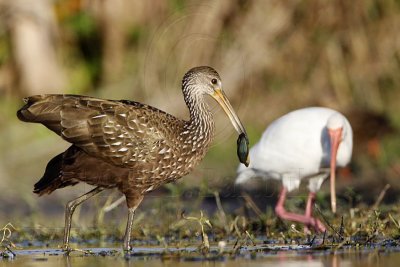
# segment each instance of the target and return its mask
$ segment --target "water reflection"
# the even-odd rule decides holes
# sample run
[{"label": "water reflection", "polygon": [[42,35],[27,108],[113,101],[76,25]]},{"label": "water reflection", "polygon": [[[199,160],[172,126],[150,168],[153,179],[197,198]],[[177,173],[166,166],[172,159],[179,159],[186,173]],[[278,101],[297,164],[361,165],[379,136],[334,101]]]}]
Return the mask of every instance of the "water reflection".
[{"label": "water reflection", "polygon": [[45,250],[27,251],[19,252],[17,256],[14,260],[0,260],[0,266],[8,267],[11,266],[35,266],[40,267],[59,266],[70,267],[97,266],[101,267],[104,266],[127,267],[134,266],[145,267],[152,266],[156,267],[160,266],[167,267],[194,266],[193,267],[201,266],[226,267],[246,266],[251,267],[266,266],[293,267],[297,266],[318,267],[328,266],[339,267],[356,266],[356,267],[385,266],[399,266],[400,258],[400,253],[397,251],[386,251],[381,249],[379,250],[345,250],[337,252],[316,252],[283,251],[271,253],[261,253],[250,255],[245,255],[232,259],[226,258],[221,260],[209,261],[202,261],[198,258],[179,259],[174,259],[164,260],[157,257],[133,257],[126,259],[119,254],[112,256],[108,256],[75,254],[70,256],[65,256],[57,250]]}]

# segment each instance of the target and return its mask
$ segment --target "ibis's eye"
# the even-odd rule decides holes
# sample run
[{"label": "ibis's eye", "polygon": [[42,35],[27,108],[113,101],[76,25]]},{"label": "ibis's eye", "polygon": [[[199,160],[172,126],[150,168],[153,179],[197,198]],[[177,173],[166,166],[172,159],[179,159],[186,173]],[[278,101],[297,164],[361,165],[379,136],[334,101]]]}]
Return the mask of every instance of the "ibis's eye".
[{"label": "ibis's eye", "polygon": [[216,85],[218,81],[216,80],[218,79],[213,78],[211,81],[212,84]]}]

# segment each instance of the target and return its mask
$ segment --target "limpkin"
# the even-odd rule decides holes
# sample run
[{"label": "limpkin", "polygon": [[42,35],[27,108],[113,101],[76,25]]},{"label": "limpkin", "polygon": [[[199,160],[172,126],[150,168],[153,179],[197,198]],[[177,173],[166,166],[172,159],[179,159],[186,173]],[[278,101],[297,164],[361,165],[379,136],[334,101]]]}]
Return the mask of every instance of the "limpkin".
[{"label": "limpkin", "polygon": [[[145,193],[153,190],[162,185],[176,180],[189,173],[204,157],[213,138],[214,130],[213,116],[204,98],[205,94],[212,96],[226,112],[234,127],[240,135],[240,140],[248,140],[245,129],[223,91],[220,76],[213,68],[206,66],[191,68],[183,77],[182,88],[184,99],[190,114],[190,120],[180,119],[149,105],[127,100],[106,100],[85,96],[52,94],[31,96],[24,99],[25,105],[16,113],[19,119],[26,122],[40,123],[72,144],[67,150],[51,159],[48,163],[43,176],[34,186],[34,193],[41,195],[50,193],[57,189],[83,182],[97,187],[87,193],[67,203],[65,213],[65,224],[63,250],[70,251],[69,240],[72,215],[78,205],[105,189],[116,188],[125,195],[129,212],[123,246],[125,252],[130,250],[130,235],[135,211],[143,199]],[[248,165],[247,151],[239,153],[238,148],[238,155],[242,162]]]}]

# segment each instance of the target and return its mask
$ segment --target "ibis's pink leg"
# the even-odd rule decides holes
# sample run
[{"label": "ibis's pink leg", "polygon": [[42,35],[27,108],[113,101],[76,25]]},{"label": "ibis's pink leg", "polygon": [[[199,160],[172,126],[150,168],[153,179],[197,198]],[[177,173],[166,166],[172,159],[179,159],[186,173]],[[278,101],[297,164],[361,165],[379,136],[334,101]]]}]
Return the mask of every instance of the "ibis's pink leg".
[{"label": "ibis's pink leg", "polygon": [[305,224],[309,224],[310,222],[305,215],[287,212],[284,207],[284,204],[286,199],[287,189],[283,187],[280,193],[279,197],[278,202],[275,208],[275,211],[278,217],[285,220],[289,220],[299,222]]},{"label": "ibis's pink leg", "polygon": [[[316,218],[315,219],[312,215],[312,209],[314,204],[315,198],[315,192],[310,192],[308,197],[306,206],[305,215],[311,222],[311,226],[313,226],[316,230],[320,232],[324,232],[326,229],[326,228],[322,222]],[[304,230],[307,233],[309,233],[309,230],[307,225],[305,225]]]},{"label": "ibis's pink leg", "polygon": [[320,221],[316,219],[311,216],[312,206],[313,202],[315,198],[315,193],[310,200],[310,195],[307,202],[306,213],[305,215],[287,212],[284,207],[284,205],[286,198],[287,190],[284,186],[280,193],[279,197],[278,202],[275,208],[275,211],[278,217],[285,220],[289,220],[301,223],[305,225],[305,226],[309,226],[313,227],[318,231],[324,231],[325,227]]}]

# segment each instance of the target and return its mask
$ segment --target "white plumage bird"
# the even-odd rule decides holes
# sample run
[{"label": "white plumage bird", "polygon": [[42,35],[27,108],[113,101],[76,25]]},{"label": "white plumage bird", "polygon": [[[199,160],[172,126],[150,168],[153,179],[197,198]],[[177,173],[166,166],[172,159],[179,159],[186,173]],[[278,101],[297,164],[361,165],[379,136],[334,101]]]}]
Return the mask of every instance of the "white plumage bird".
[{"label": "white plumage bird", "polygon": [[[352,129],[347,119],[340,113],[332,109],[319,107],[311,107],[293,111],[275,120],[264,132],[259,142],[252,147],[250,151],[251,162],[248,168],[241,165],[238,169],[237,184],[243,183],[253,177],[269,178],[282,180],[283,186],[275,209],[277,216],[283,219],[300,222],[304,224],[307,232],[309,227],[313,227],[317,231],[325,231],[325,226],[317,219],[312,216],[312,208],[315,198],[315,194],[320,188],[324,180],[331,174],[331,197],[332,211],[336,213],[335,172],[336,166],[343,167],[349,163],[351,158],[353,142]],[[305,214],[298,214],[287,212],[284,207],[287,192],[299,188],[301,179],[308,178],[310,192],[307,202]]]}]

